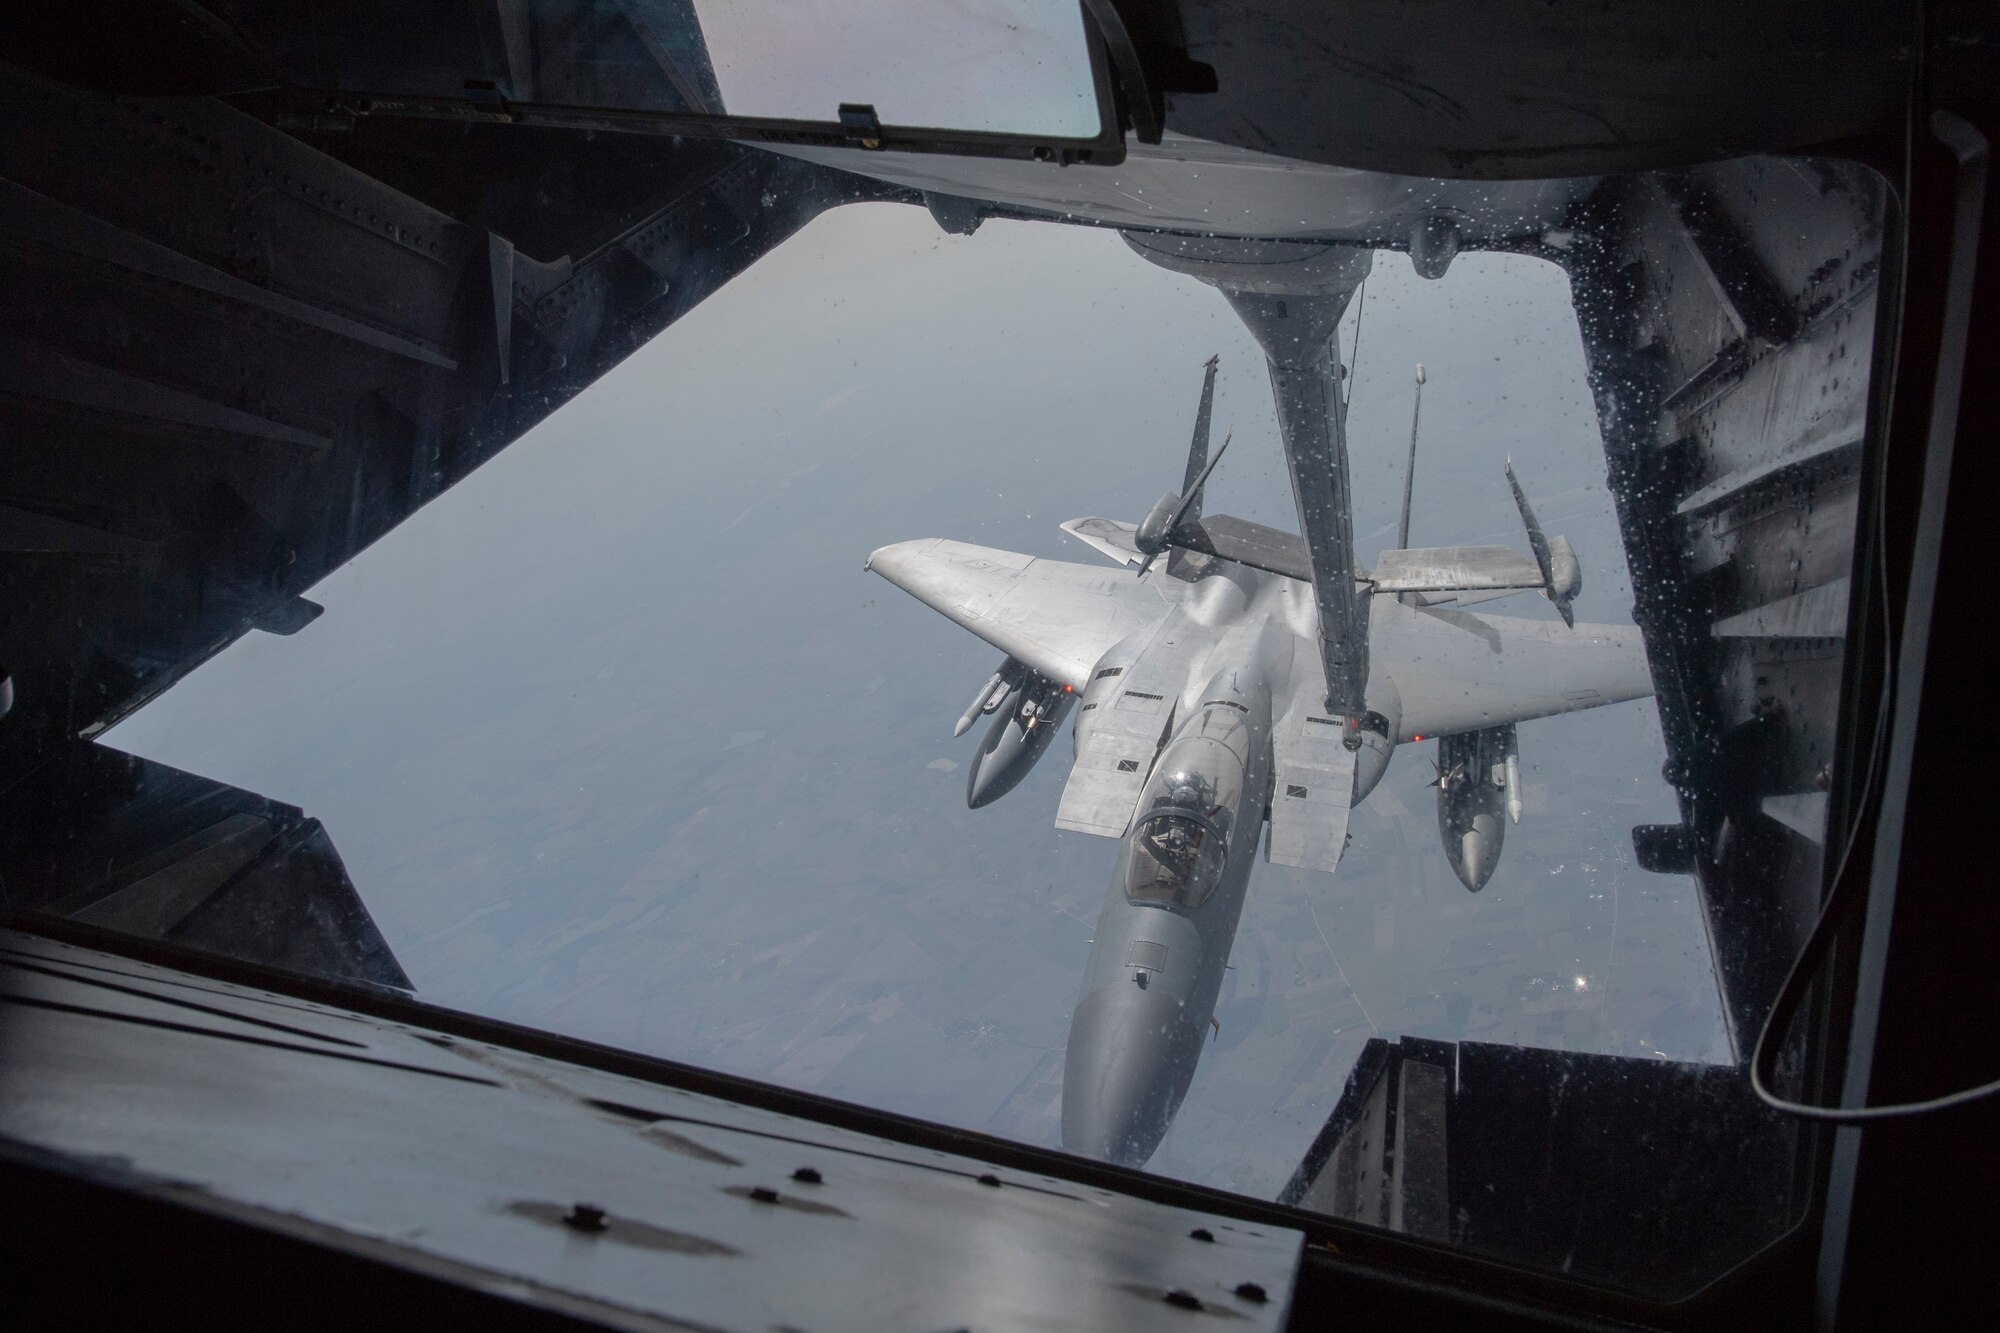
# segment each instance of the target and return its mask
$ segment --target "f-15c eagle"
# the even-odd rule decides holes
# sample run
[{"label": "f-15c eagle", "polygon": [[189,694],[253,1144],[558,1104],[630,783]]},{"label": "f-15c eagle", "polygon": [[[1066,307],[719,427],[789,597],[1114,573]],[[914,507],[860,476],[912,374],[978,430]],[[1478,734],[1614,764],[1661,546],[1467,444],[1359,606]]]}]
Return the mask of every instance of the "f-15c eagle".
[{"label": "f-15c eagle", "polygon": [[[1507,472],[1535,558],[1492,546],[1392,550],[1356,577],[1369,600],[1367,710],[1360,718],[1328,717],[1308,550],[1298,536],[1225,516],[1201,518],[1201,488],[1224,450],[1207,457],[1215,362],[1209,360],[1182,494],[1165,496],[1140,525],[1089,517],[1061,525],[1117,567],[1060,562],[933,537],[876,549],[866,566],[1007,655],[958,722],[960,735],[983,713],[996,716],[969,771],[968,804],[977,809],[1016,786],[1075,707],[1074,762],[1055,817],[1056,826],[1123,840],[1066,1045],[1061,1141],[1070,1151],[1140,1166],[1156,1150],[1193,1079],[1236,930],[1261,833],[1269,861],[1332,873],[1345,847],[1350,812],[1380,781],[1399,742],[1438,740],[1437,814],[1445,854],[1467,889],[1482,889],[1498,861],[1507,816],[1521,817],[1516,723],[1648,696],[1652,686],[1636,628],[1570,623],[1579,567],[1566,540],[1545,538],[1509,466]],[[1462,605],[1535,589],[1555,600],[1564,623],[1476,614]]]}]

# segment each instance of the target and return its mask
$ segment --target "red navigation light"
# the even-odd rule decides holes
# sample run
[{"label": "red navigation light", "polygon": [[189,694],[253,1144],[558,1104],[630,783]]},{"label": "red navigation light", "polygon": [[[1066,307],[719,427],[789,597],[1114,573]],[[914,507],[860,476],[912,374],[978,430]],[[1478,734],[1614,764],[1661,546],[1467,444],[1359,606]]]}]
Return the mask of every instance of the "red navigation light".
[{"label": "red navigation light", "polygon": [[1063,688],[1066,694],[1073,693],[1073,686],[1069,684],[1065,684]]}]

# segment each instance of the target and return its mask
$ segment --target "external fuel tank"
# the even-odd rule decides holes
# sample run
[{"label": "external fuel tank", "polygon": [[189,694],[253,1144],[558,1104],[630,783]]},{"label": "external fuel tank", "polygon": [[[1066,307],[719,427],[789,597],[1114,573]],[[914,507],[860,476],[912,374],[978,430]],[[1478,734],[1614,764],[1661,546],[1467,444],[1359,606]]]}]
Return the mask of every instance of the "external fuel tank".
[{"label": "external fuel tank", "polygon": [[1440,738],[1436,785],[1439,834],[1447,859],[1467,890],[1479,892],[1491,878],[1500,858],[1508,816],[1519,818],[1518,749],[1514,726],[1504,725]]},{"label": "external fuel tank", "polygon": [[994,721],[971,760],[968,776],[967,801],[971,809],[979,809],[1011,791],[1030,771],[1055,737],[1074,697],[1071,688],[1030,672],[1020,687],[997,712]]}]

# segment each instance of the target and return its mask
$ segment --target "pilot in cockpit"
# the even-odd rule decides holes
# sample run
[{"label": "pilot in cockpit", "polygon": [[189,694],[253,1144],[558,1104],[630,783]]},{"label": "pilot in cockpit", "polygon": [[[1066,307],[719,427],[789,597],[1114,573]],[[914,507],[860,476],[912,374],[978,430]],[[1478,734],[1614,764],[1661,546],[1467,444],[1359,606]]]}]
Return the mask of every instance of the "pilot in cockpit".
[{"label": "pilot in cockpit", "polygon": [[1228,814],[1215,799],[1214,784],[1198,774],[1184,770],[1168,774],[1162,790],[1137,830],[1127,881],[1128,896],[1134,900],[1193,907],[1207,897],[1219,875]]}]

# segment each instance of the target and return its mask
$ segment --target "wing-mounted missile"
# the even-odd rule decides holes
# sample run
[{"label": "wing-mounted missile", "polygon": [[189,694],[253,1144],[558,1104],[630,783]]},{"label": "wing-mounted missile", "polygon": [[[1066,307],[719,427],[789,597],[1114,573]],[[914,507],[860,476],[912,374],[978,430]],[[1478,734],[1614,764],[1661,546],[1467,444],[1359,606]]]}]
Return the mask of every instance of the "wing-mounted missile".
[{"label": "wing-mounted missile", "polygon": [[1546,537],[1515,475],[1509,458],[1505,464],[1505,473],[1527,532],[1531,550],[1540,574],[1545,595],[1554,603],[1567,626],[1574,627],[1573,600],[1581,589],[1580,563],[1567,539],[1559,535],[1553,538]]},{"label": "wing-mounted missile", "polygon": [[1439,738],[1438,776],[1430,784],[1436,788],[1439,832],[1447,859],[1465,887],[1476,893],[1486,885],[1498,863],[1504,841],[1507,815],[1518,821],[1520,803],[1516,730],[1512,724]]},{"label": "wing-mounted missile", "polygon": [[1019,687],[1026,669],[1022,663],[1009,656],[981,688],[956,724],[953,733],[954,738],[964,734],[979,716],[992,714],[1005,705]]},{"label": "wing-mounted missile", "polygon": [[1009,695],[1010,703],[1002,708],[971,761],[967,790],[968,808],[978,809],[999,799],[1018,785],[1049,746],[1073,700],[1073,689],[1024,668],[1020,687]]}]

